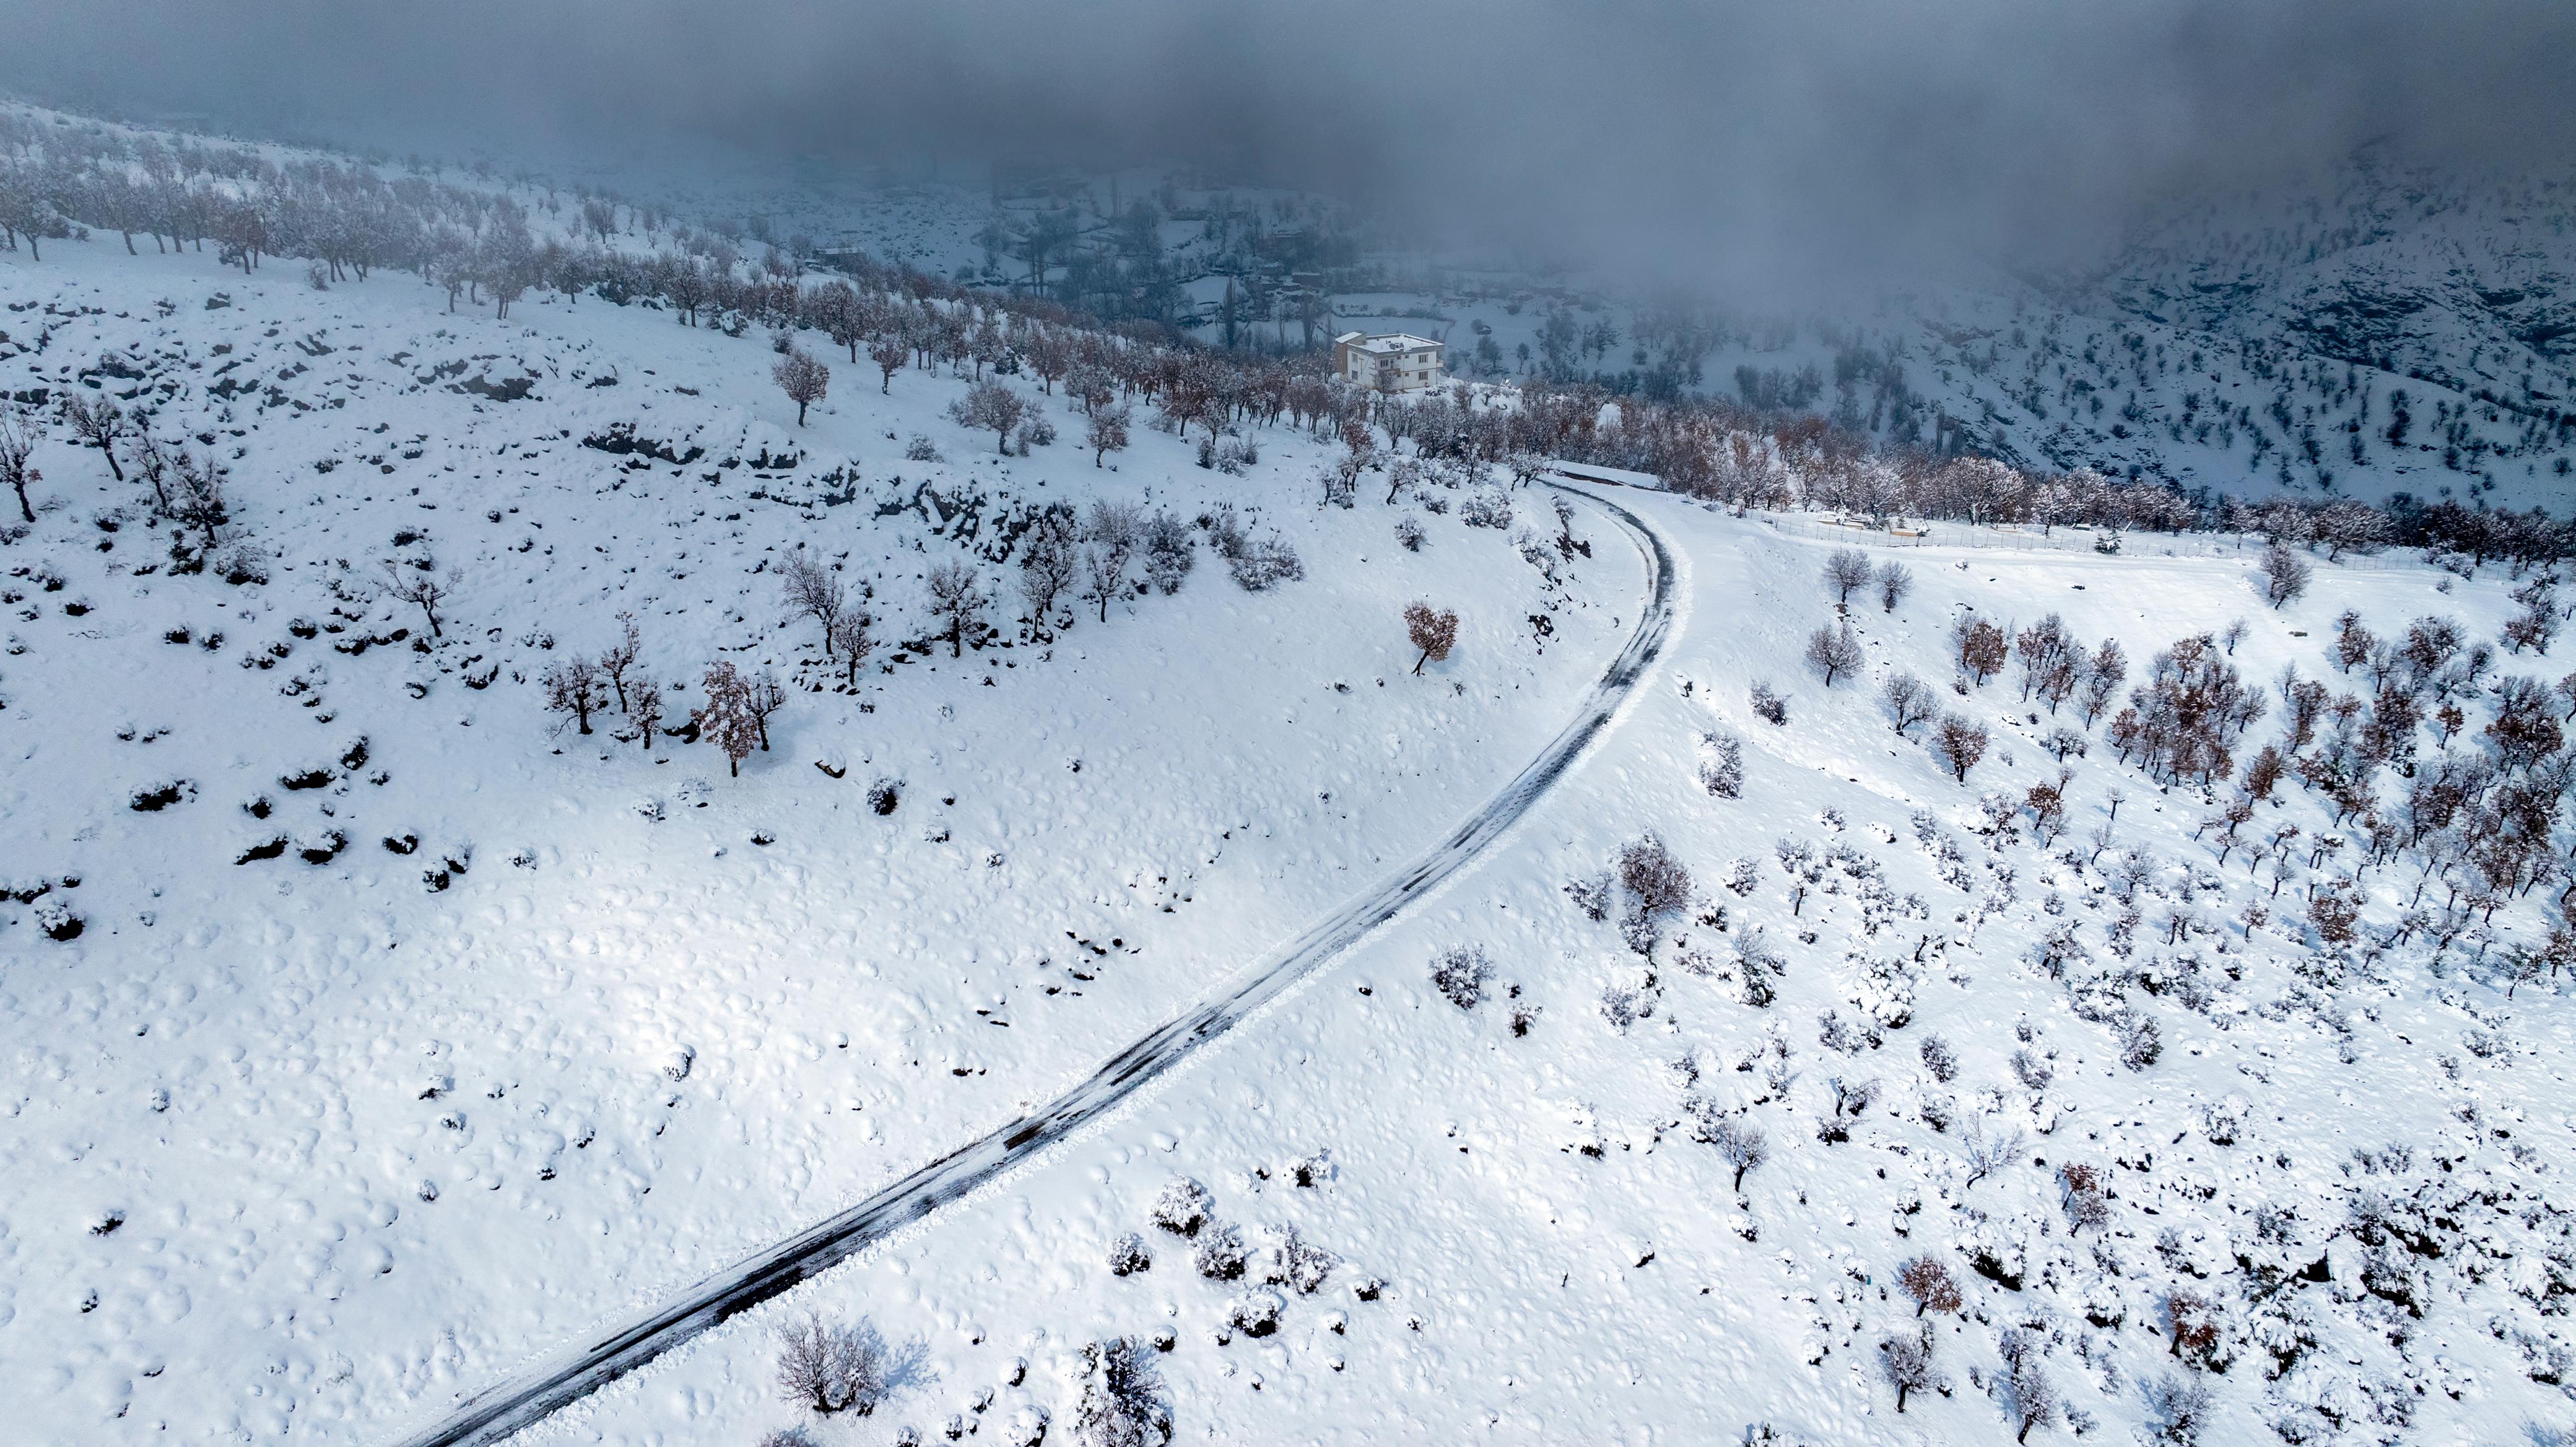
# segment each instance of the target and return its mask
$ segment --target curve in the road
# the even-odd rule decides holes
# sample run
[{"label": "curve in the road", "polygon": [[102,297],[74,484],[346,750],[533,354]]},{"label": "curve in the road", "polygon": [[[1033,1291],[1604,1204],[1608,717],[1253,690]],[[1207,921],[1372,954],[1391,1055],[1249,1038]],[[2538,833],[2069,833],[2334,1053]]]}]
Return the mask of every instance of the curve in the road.
[{"label": "curve in the road", "polygon": [[436,1424],[404,1440],[404,1447],[471,1447],[499,1441],[734,1316],[790,1289],[979,1187],[1069,1136],[1378,928],[1469,862],[1506,831],[1606,727],[1661,651],[1674,620],[1674,559],[1661,535],[1627,508],[1581,489],[1559,487],[1604,509],[1637,543],[1649,572],[1646,603],[1635,630],[1586,697],[1581,711],[1518,776],[1445,839],[1368,893],[1356,898],[1183,1015],[1131,1044],[1038,1114],[1021,1118],[901,1178],[844,1211],[701,1281],[680,1298],[624,1325],[566,1348],[528,1371],[469,1397]]}]

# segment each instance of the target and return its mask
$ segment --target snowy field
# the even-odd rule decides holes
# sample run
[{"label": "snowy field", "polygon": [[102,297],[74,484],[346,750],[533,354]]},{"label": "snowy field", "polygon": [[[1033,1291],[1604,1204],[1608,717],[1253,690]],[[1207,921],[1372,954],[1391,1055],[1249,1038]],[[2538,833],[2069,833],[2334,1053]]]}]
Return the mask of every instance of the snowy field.
[{"label": "snowy field", "polygon": [[[771,349],[640,309],[525,301],[509,321],[458,313],[406,276],[312,292],[281,266],[250,280],[195,256],[127,258],[111,240],[0,260],[0,392],[62,394],[90,380],[159,409],[155,432],[210,436],[232,473],[234,534],[266,584],[173,575],[141,490],[59,435],[40,448],[39,522],[7,549],[5,846],[0,1017],[11,1045],[0,1192],[0,1355],[43,1440],[369,1438],[602,1318],[630,1311],[1044,1099],[1201,990],[1436,837],[1548,739],[1634,617],[1640,565],[1618,544],[1541,576],[1498,530],[1409,507],[1427,541],[1404,551],[1385,508],[1317,511],[1312,445],[1284,427],[1257,434],[1264,460],[1239,479],[1190,465],[1195,447],[1147,429],[1099,470],[1062,402],[1022,386],[1069,435],[1022,460],[944,418],[964,381],[844,366],[806,429],[770,381]],[[1306,579],[1248,594],[1204,546],[1179,592],[1059,608],[1053,642],[1030,642],[1011,568],[988,563],[1029,505],[1128,498],[1188,520],[1222,504],[1302,555]],[[630,611],[678,723],[708,662],[772,668],[797,686],[737,780],[709,745],[644,747],[616,713],[551,733],[536,680],[552,661],[614,644]],[[853,692],[781,599],[777,561],[801,545],[868,590],[881,646]],[[998,636],[958,659],[923,612],[921,575],[946,559],[982,562]],[[384,595],[382,559],[434,557],[463,576],[426,651],[422,611]],[[1463,615],[1459,648],[1415,677],[1400,610],[1421,596]],[[583,446],[622,422],[690,464]]]}]

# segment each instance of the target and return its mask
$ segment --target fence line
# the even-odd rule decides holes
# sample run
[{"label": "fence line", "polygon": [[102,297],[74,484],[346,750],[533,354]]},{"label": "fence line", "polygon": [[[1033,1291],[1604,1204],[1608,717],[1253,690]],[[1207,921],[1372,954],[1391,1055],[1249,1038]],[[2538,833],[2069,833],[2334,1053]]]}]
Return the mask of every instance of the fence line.
[{"label": "fence line", "polygon": [[[1810,516],[1751,509],[1744,515],[1757,518],[1785,535],[1878,548],[1954,547],[2025,552],[2086,553],[2100,551],[2095,545],[2105,537],[2117,536],[2121,556],[2235,559],[2252,563],[2266,546],[2260,535],[2199,533],[2117,532],[2063,525],[2046,533],[1944,521],[1923,523],[1923,536],[1904,536],[1868,525],[1831,522]],[[2396,573],[2416,570],[2422,564],[2402,558],[2349,555],[2327,566],[2354,571]],[[2311,561],[2323,564],[2327,560],[2311,555]]]}]

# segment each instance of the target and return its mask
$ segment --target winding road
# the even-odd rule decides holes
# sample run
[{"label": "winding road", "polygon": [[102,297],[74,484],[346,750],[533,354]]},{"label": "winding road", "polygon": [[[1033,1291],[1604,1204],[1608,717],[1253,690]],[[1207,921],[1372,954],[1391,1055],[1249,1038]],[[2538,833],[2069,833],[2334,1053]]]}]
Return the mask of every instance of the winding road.
[{"label": "winding road", "polygon": [[1482,854],[1532,806],[1604,730],[1662,651],[1674,622],[1674,561],[1664,538],[1629,509],[1586,490],[1549,484],[1602,508],[1639,548],[1647,569],[1647,594],[1637,626],[1564,729],[1503,789],[1422,856],[1246,970],[1184,1014],[1132,1043],[1058,1100],[896,1180],[864,1201],[699,1282],[680,1297],[622,1325],[569,1345],[522,1372],[461,1401],[438,1423],[403,1439],[402,1447],[470,1447],[500,1441],[734,1316],[792,1288],[1038,1156],[1121,1104],[1140,1087],[1217,1038],[1316,969],[1341,955]]}]

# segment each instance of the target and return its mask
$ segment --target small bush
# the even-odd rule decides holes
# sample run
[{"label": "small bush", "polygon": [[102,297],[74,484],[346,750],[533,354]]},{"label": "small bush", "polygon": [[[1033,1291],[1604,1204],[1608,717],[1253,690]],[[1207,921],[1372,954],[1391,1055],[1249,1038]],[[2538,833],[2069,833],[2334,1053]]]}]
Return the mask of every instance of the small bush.
[{"label": "small bush", "polygon": [[1194,1269],[1203,1277],[1210,1280],[1228,1281],[1240,1279],[1244,1275],[1249,1254],[1238,1228],[1228,1223],[1210,1222],[1197,1232],[1193,1258]]},{"label": "small bush", "polygon": [[1785,726],[1788,721],[1786,698],[1775,691],[1768,681],[1756,681],[1750,688],[1750,704],[1756,716],[1776,726]]},{"label": "small bush", "polygon": [[1922,1040],[1918,1048],[1920,1056],[1927,1070],[1938,1082],[1946,1084],[1954,1080],[1958,1072],[1958,1061],[1952,1048],[1940,1035],[1929,1035]]},{"label": "small bush", "polygon": [[1460,501],[1459,519],[1468,526],[1500,529],[1509,527],[1512,520],[1511,506],[1507,495],[1498,489],[1488,487],[1471,491]]},{"label": "small bush", "polygon": [[1410,552],[1419,552],[1425,539],[1425,531],[1417,520],[1408,515],[1397,518],[1394,529],[1397,540],[1404,549]]},{"label": "small bush", "polygon": [[1702,735],[1702,756],[1697,769],[1698,780],[1712,796],[1728,799],[1741,799],[1744,773],[1741,741],[1729,734],[1713,731]]},{"label": "small bush", "polygon": [[1443,997],[1462,1010],[1473,1010],[1481,1001],[1494,972],[1481,947],[1460,945],[1443,949],[1433,960],[1432,981]]},{"label": "small bush", "polygon": [[899,804],[901,791],[901,781],[881,777],[871,784],[865,796],[869,807],[878,816],[889,816],[895,812]]},{"label": "small bush", "polygon": [[1276,1293],[1265,1291],[1253,1291],[1229,1302],[1226,1320],[1229,1327],[1247,1337],[1259,1339],[1276,1333],[1284,1303]]},{"label": "small bush", "polygon": [[1131,1232],[1122,1235],[1113,1242],[1108,1252],[1108,1266],[1114,1276],[1124,1277],[1150,1270],[1151,1259],[1139,1234]]},{"label": "small bush", "polygon": [[1167,1232],[1186,1237],[1195,1237],[1207,1222],[1213,1199],[1205,1187],[1183,1176],[1168,1183],[1157,1199],[1151,1213],[1153,1223]]},{"label": "small bush", "polygon": [[1339,1258],[1328,1250],[1305,1240],[1294,1225],[1272,1230],[1263,1278],[1267,1284],[1287,1286],[1301,1295],[1314,1295],[1339,1264]]},{"label": "small bush", "polygon": [[927,435],[915,434],[907,444],[904,455],[907,460],[917,462],[930,462],[938,460],[939,454],[934,444]]},{"label": "small bush", "polygon": [[1282,582],[1303,580],[1304,574],[1301,560],[1285,542],[1274,536],[1251,543],[1229,559],[1229,571],[1234,581],[1247,592],[1258,593],[1266,591]]}]

